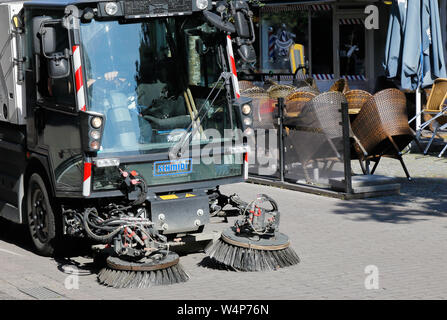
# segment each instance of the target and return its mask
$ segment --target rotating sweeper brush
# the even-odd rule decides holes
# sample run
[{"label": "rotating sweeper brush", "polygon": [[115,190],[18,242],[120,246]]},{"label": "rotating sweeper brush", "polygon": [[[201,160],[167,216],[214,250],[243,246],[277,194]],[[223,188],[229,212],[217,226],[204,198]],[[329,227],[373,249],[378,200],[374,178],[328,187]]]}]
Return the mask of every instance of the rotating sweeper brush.
[{"label": "rotating sweeper brush", "polygon": [[185,282],[190,278],[179,263],[179,255],[169,250],[169,244],[166,236],[160,234],[154,226],[154,222],[147,218],[146,206],[141,205],[145,202],[147,191],[147,186],[143,178],[134,171],[128,172],[120,170],[123,178],[123,187],[132,199],[118,204],[112,203],[105,206],[88,208],[81,212],[73,209],[64,211],[69,227],[69,232],[73,234],[84,232],[89,238],[103,243],[100,247],[97,257],[105,257],[97,260],[106,265],[98,273],[98,282],[104,285],[117,288],[140,288]]},{"label": "rotating sweeper brush", "polygon": [[98,274],[98,282],[104,285],[117,288],[140,288],[178,283],[187,281],[189,277],[179,263],[179,256],[175,253],[170,251],[166,237],[160,234],[153,227],[153,223],[144,217],[123,215],[112,217],[126,209],[116,205],[116,209],[110,210],[115,213],[105,221],[96,209],[87,210],[84,214],[84,227],[87,233],[92,238],[107,244],[100,254],[106,256],[105,265]]},{"label": "rotating sweeper brush", "polygon": [[142,288],[160,285],[168,285],[187,281],[189,277],[179,263],[179,257],[175,252],[161,251],[151,256],[138,261],[127,261],[117,257],[108,257],[106,261],[107,266],[102,269],[98,275],[98,281],[102,284],[117,288]]},{"label": "rotating sweeper brush", "polygon": [[[223,231],[220,238],[211,246],[206,251],[209,257],[224,265],[235,269],[239,271],[267,271],[294,265],[300,262],[299,257],[290,246],[289,238],[284,234],[278,231],[280,216],[276,202],[266,195],[258,195],[257,199],[248,204],[241,201],[235,197],[230,197],[230,202],[241,210],[243,219],[237,220],[234,226]],[[267,208],[264,206],[267,202]]]}]

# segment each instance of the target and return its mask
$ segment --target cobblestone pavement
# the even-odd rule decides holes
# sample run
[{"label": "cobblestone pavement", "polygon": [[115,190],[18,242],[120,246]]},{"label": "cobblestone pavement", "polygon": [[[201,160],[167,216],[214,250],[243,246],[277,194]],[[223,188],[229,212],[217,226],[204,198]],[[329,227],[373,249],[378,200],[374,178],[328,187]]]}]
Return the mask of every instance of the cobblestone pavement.
[{"label": "cobblestone pavement", "polygon": [[[415,181],[407,182],[398,160],[384,159],[377,169],[377,174],[394,175],[402,184],[401,195],[350,201],[335,199],[271,187],[249,184],[240,184],[222,187],[223,192],[239,194],[248,201],[258,193],[265,193],[277,200],[282,213],[281,230],[289,235],[293,246],[302,260],[299,265],[272,272],[248,273],[217,270],[198,265],[205,257],[204,253],[194,253],[181,257],[181,263],[191,278],[187,283],[147,289],[113,289],[97,285],[93,264],[82,247],[72,249],[72,257],[61,259],[40,257],[32,253],[24,228],[0,221],[0,299],[33,299],[37,298],[68,299],[447,299],[447,257],[446,253],[447,233],[447,160],[416,154],[407,154],[404,159]],[[378,288],[366,289],[370,276],[378,274]],[[73,266],[77,271],[79,288],[67,289],[65,284],[76,288],[76,282],[71,281]],[[227,225],[220,223],[209,225],[216,230],[221,230]]]}]

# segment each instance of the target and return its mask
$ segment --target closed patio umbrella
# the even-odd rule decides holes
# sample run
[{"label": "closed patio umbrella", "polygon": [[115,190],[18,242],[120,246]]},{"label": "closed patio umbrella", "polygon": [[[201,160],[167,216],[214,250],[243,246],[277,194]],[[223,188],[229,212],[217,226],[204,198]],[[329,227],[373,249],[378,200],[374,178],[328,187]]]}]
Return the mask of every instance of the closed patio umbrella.
[{"label": "closed patio umbrella", "polygon": [[446,71],[442,40],[438,3],[437,0],[393,0],[388,31],[384,65],[387,77],[399,80],[401,89],[413,91],[418,90],[416,114],[420,113],[420,90],[417,89],[423,88],[432,85],[434,80],[439,77],[446,78]]}]

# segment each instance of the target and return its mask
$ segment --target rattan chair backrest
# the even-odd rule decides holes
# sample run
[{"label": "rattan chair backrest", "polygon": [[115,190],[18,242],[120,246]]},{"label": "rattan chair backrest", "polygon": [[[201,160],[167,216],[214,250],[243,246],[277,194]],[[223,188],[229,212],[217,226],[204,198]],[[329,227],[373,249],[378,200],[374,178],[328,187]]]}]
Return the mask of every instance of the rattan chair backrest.
[{"label": "rattan chair backrest", "polygon": [[408,118],[406,110],[406,99],[404,93],[397,89],[392,88],[380,91],[373,95],[363,106],[352,124],[352,130],[368,153],[372,152],[381,142],[389,137],[405,135],[413,135],[408,123]]},{"label": "rattan chair backrest", "polygon": [[249,88],[248,88],[241,91],[241,95],[244,96],[249,97],[253,97],[265,95],[269,95],[268,94],[262,87],[254,86]]},{"label": "rattan chair backrest", "polygon": [[344,93],[345,96],[348,103],[348,108],[351,109],[361,109],[364,104],[372,95],[368,92],[364,90],[354,89],[352,89]]},{"label": "rattan chair backrest", "polygon": [[341,78],[334,82],[334,84],[330,87],[329,91],[336,91],[344,93],[350,90],[348,84],[347,80],[343,78]]},{"label": "rattan chair backrest", "polygon": [[241,92],[247,89],[251,88],[255,86],[253,83],[253,82],[245,80],[240,80],[239,83],[239,87],[241,91]]},{"label": "rattan chair backrest", "polygon": [[343,133],[343,129],[341,123],[341,111],[340,113],[342,103],[347,103],[346,99],[342,93],[334,91],[329,91],[318,95],[313,99],[310,102],[313,106],[322,130],[328,138],[338,138],[342,137]]},{"label": "rattan chair backrest", "polygon": [[295,91],[287,96],[285,100],[285,108],[287,113],[297,113],[301,112],[302,109],[306,103],[313,99],[316,95],[316,94],[312,92],[302,91]]},{"label": "rattan chair backrest", "polygon": [[310,86],[318,90],[318,87],[316,82],[314,78],[312,77],[307,77],[305,80],[306,83]]},{"label": "rattan chair backrest", "polygon": [[270,97],[275,99],[278,98],[283,98],[287,97],[290,93],[296,90],[296,88],[292,86],[286,85],[273,85],[266,91],[269,93]]},{"label": "rattan chair backrest", "polygon": [[428,110],[437,111],[441,111],[444,104],[444,102],[447,98],[447,79],[445,78],[439,78],[434,81],[425,109]]},{"label": "rattan chair backrest", "polygon": [[310,92],[316,95],[317,95],[321,92],[319,90],[311,86],[305,85],[306,86],[302,86],[295,89],[294,92]]}]

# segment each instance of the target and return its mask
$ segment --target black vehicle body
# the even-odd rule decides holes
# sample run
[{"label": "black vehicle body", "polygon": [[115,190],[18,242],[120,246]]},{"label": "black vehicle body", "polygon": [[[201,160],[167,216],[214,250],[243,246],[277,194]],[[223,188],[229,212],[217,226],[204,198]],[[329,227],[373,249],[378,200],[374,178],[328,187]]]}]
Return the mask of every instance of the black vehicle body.
[{"label": "black vehicle body", "polygon": [[[102,114],[93,108],[87,81],[86,57],[82,54],[88,51],[83,42],[82,28],[89,28],[89,24],[113,24],[119,27],[140,23],[142,28],[160,29],[159,25],[153,26],[151,21],[163,20],[162,28],[172,22],[173,28],[179,28],[176,18],[187,24],[186,16],[203,21],[203,11],[211,8],[211,1],[206,9],[197,9],[195,1],[187,0],[157,1],[133,1],[152,8],[130,12],[128,1],[118,1],[117,17],[106,17],[104,6],[111,1],[79,1],[53,0],[43,1],[34,0],[30,1],[18,1],[22,6],[18,15],[21,24],[10,30],[0,30],[11,34],[11,41],[15,41],[14,57],[10,57],[11,68],[7,74],[14,74],[16,84],[21,86],[22,108],[14,107],[15,91],[6,85],[8,92],[4,93],[3,119],[0,123],[0,216],[18,223],[26,223],[28,212],[33,203],[28,194],[30,188],[28,182],[31,176],[37,173],[44,182],[55,213],[61,215],[72,209],[81,211],[85,208],[102,206],[119,201],[134,202],[142,193],[127,183],[123,172],[134,172],[131,178],[139,177],[146,185],[144,205],[148,216],[162,233],[176,235],[180,233],[200,232],[208,221],[218,186],[244,181],[246,173],[246,139],[233,139],[229,146],[220,143],[212,146],[212,156],[232,158],[230,166],[203,163],[199,154],[193,154],[185,160],[173,159],[166,144],[174,138],[156,126],[162,120],[157,119],[151,125],[160,147],[153,148],[147,142],[144,149],[119,149],[110,148],[111,152],[99,152],[91,147],[93,132],[92,119],[99,116],[103,121],[98,133],[100,148],[111,131],[105,125],[123,120],[111,111],[107,114]],[[240,111],[242,105],[251,102],[238,97],[228,85],[237,86],[229,76],[231,69],[226,52],[222,49],[221,56],[227,65],[222,66],[222,74],[226,84],[215,101],[222,101],[221,107],[216,107],[214,114],[224,111],[223,117],[214,119],[213,125],[220,128],[238,129],[242,132],[248,127],[243,124],[244,114]],[[205,104],[211,91],[220,89],[208,83],[210,76],[206,75],[206,84],[187,86],[193,96]],[[45,47],[49,43],[37,31],[44,27],[51,31],[46,34],[65,32],[69,45],[56,43],[54,48]],[[223,49],[226,43],[226,34],[219,31],[212,36],[222,38],[217,42]],[[81,50],[82,69],[77,68],[74,54],[75,50]],[[63,232],[75,235],[80,235],[67,224],[69,219],[65,218]],[[111,140],[128,139],[128,132],[121,132]],[[89,9],[97,15],[90,22],[84,20]],[[196,114],[191,115],[191,133],[196,122],[201,117]],[[98,167],[99,160],[116,162],[110,166]],[[172,48],[167,50],[166,57],[173,58],[176,54]],[[16,121],[7,121],[12,112],[19,114]],[[83,91],[85,106],[80,105],[79,90]],[[3,62],[0,68],[5,74],[8,62]],[[175,32],[166,31],[168,43]],[[60,68],[59,63],[68,64],[68,69]],[[164,175],[157,175],[158,170],[167,170]],[[195,101],[185,95],[182,101]],[[55,31],[51,24],[57,24],[59,29]],[[61,71],[68,70],[68,74],[56,74]],[[126,9],[128,16],[119,11]],[[9,1],[0,1],[1,6]],[[222,128],[219,118],[225,123]],[[181,142],[177,140],[170,147]],[[46,17],[39,21],[36,17]]]}]

